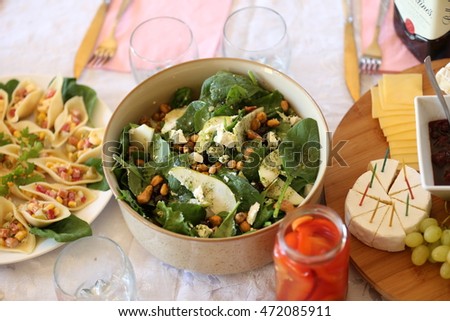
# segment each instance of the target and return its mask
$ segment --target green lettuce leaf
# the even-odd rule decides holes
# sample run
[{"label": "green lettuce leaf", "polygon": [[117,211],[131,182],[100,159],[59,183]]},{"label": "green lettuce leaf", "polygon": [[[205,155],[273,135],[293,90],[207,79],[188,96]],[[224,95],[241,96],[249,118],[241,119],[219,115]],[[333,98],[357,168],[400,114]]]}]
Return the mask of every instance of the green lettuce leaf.
[{"label": "green lettuce leaf", "polygon": [[60,221],[51,224],[44,228],[31,227],[30,231],[31,233],[38,236],[46,238],[52,238],[59,242],[70,242],[86,236],[92,236],[92,230],[89,224],[83,220],[74,215],[70,215],[70,216]]}]

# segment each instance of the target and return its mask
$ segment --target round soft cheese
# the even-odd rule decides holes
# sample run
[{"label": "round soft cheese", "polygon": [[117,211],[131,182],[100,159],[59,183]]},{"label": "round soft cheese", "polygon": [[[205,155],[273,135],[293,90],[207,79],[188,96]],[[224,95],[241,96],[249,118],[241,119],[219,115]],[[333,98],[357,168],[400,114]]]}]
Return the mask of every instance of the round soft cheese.
[{"label": "round soft cheese", "polygon": [[374,248],[392,252],[401,251],[405,249],[404,239],[406,234],[418,230],[419,222],[429,216],[432,202],[431,194],[422,188],[419,173],[414,169],[406,165],[399,166],[399,161],[391,159],[380,159],[369,162],[368,170],[358,178],[348,193],[345,202],[345,222],[351,234],[365,244]]}]

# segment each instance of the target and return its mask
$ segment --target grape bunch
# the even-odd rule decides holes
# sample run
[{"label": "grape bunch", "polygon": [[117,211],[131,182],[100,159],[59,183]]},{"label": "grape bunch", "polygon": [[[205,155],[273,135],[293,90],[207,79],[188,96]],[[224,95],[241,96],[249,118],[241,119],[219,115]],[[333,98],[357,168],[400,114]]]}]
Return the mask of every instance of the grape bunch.
[{"label": "grape bunch", "polygon": [[411,260],[413,264],[419,266],[425,264],[427,261],[433,263],[441,263],[440,272],[440,276],[445,279],[450,279],[450,229],[440,226],[435,218],[427,217],[420,222],[418,231],[408,233],[405,238],[405,244],[412,249],[411,256]]}]

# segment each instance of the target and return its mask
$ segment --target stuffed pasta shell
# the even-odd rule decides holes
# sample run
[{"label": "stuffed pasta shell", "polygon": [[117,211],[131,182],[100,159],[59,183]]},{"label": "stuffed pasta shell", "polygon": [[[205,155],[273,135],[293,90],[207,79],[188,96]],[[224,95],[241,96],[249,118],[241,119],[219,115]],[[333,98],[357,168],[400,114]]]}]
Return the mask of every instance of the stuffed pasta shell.
[{"label": "stuffed pasta shell", "polygon": [[12,141],[12,136],[10,131],[8,127],[4,122],[7,109],[9,100],[7,92],[1,89],[0,90],[0,132],[2,135],[1,139],[5,140]]},{"label": "stuffed pasta shell", "polygon": [[52,129],[56,119],[61,113],[63,110],[64,105],[62,96],[62,92],[63,78],[60,76],[56,76],[51,82],[47,88],[45,92],[39,101],[35,111],[35,121],[38,126],[42,128],[48,129]]},{"label": "stuffed pasta shell", "polygon": [[97,158],[101,157],[101,152],[103,139],[105,130],[102,128],[92,128],[84,126],[77,129],[68,139],[65,145],[67,154],[69,160],[79,163],[84,163],[90,158]]},{"label": "stuffed pasta shell", "polygon": [[55,137],[53,143],[53,147],[59,147],[63,145],[67,140],[70,135],[77,129],[85,125],[88,120],[88,116],[84,102],[82,96],[74,96],[65,103],[64,108],[61,114],[57,117],[55,121],[54,126]]},{"label": "stuffed pasta shell", "polygon": [[22,131],[27,129],[28,133],[36,135],[38,140],[43,144],[44,148],[51,148],[54,138],[53,132],[48,129],[42,128],[37,125],[31,121],[27,120],[23,120],[16,123],[11,123],[12,133],[13,139],[18,142]]},{"label": "stuffed pasta shell", "polygon": [[15,144],[6,144],[8,145],[0,146],[0,175],[4,175],[11,171],[16,165],[17,164],[20,152],[20,146],[19,146]]},{"label": "stuffed pasta shell", "polygon": [[60,221],[72,215],[68,208],[59,203],[54,200],[50,201],[46,201],[34,199],[28,201],[19,205],[18,207],[18,211],[31,226],[40,227],[44,227],[56,222]]},{"label": "stuffed pasta shell", "polygon": [[29,159],[28,161],[34,164],[53,178],[55,182],[68,185],[80,185],[97,182],[103,180],[102,176],[98,173],[94,167],[84,165],[75,163],[56,157],[48,157],[46,158],[37,158]]},{"label": "stuffed pasta shell", "polygon": [[9,100],[8,95],[6,91],[2,89],[0,89],[0,119],[2,122],[5,118],[6,112],[8,105]]},{"label": "stuffed pasta shell", "polygon": [[33,82],[29,80],[22,80],[13,92],[7,110],[6,115],[6,119],[10,122],[16,122],[32,114],[36,107],[42,95],[43,91]]},{"label": "stuffed pasta shell", "polygon": [[0,197],[0,251],[30,253],[36,248],[36,237],[29,232],[29,228],[27,223],[17,210],[15,204],[4,197]]},{"label": "stuffed pasta shell", "polygon": [[70,209],[72,211],[77,211],[82,209],[94,201],[97,197],[93,191],[83,186],[66,186],[61,184],[42,182],[38,182],[25,185],[20,187],[21,190],[30,197],[38,198],[49,201],[56,201]]}]

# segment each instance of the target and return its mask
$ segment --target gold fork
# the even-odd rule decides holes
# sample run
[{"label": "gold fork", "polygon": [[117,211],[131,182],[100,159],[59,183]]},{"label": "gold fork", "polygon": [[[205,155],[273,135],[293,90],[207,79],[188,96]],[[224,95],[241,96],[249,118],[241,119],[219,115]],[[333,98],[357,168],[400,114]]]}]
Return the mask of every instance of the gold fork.
[{"label": "gold fork", "polygon": [[374,36],[369,46],[364,50],[360,59],[360,69],[362,73],[366,73],[370,74],[378,71],[381,65],[382,61],[382,54],[381,49],[379,43],[379,36],[380,30],[384,17],[389,5],[389,0],[381,0],[376,24]]},{"label": "gold fork", "polygon": [[104,64],[110,60],[115,54],[117,50],[118,44],[115,34],[117,26],[123,14],[131,1],[132,0],[123,0],[121,4],[112,26],[111,30],[108,36],[102,41],[94,52],[90,59],[88,63],[93,66],[99,66]]}]

